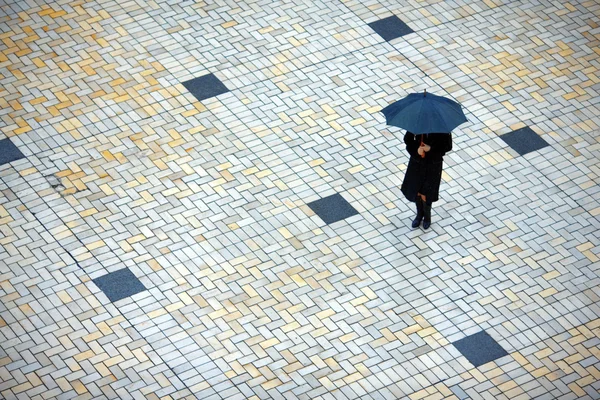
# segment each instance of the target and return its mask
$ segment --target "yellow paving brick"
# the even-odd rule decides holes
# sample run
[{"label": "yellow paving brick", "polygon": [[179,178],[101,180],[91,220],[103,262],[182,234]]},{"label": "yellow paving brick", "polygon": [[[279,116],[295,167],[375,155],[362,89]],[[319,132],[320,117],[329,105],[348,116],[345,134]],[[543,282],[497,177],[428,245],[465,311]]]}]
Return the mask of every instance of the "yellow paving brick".
[{"label": "yellow paving brick", "polygon": [[557,293],[558,291],[557,289],[553,288],[549,288],[539,292],[540,296],[544,297],[544,298]]}]

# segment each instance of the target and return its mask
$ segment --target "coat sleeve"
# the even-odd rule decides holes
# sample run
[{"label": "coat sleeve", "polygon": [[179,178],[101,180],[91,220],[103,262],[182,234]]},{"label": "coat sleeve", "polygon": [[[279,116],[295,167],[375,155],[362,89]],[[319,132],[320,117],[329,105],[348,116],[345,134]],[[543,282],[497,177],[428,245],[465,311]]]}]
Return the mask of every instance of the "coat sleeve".
[{"label": "coat sleeve", "polygon": [[431,148],[428,153],[435,155],[444,156],[448,152],[452,150],[452,141],[451,134],[437,134],[441,136],[439,140],[435,140],[430,146]]},{"label": "coat sleeve", "polygon": [[406,132],[404,136],[404,142],[406,146],[406,149],[410,156],[418,156],[418,155],[417,151],[420,143],[419,141],[415,140],[415,136],[411,133],[410,132]]}]

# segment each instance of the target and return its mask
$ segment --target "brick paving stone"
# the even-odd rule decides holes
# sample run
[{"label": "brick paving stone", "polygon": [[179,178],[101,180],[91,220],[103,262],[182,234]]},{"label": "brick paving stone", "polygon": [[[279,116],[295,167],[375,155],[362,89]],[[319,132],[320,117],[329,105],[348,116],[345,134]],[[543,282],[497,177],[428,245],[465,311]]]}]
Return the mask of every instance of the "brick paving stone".
[{"label": "brick paving stone", "polygon": [[198,101],[205,100],[212,97],[225,93],[229,91],[217,77],[213,74],[207,74],[181,83]]},{"label": "brick paving stone", "polygon": [[0,140],[0,165],[2,165],[21,159],[25,157],[19,149],[8,137],[4,139]]},{"label": "brick paving stone", "polygon": [[514,150],[520,155],[524,155],[531,152],[536,151],[548,146],[548,143],[537,135],[531,128],[526,127],[501,135],[500,138],[504,141]]},{"label": "brick paving stone", "polygon": [[329,224],[360,214],[339,194],[334,194],[308,203],[307,206],[327,224]]},{"label": "brick paving stone", "polygon": [[111,302],[115,302],[131,296],[146,290],[144,286],[129,269],[125,268],[112,272],[94,279],[93,281],[109,299]]},{"label": "brick paving stone", "polygon": [[384,39],[388,42],[392,40],[414,32],[413,30],[396,16],[395,15],[377,21],[371,22],[369,25],[372,29]]},{"label": "brick paving stone", "polygon": [[452,343],[470,363],[477,367],[481,366],[509,354],[486,332],[482,331],[471,335]]}]

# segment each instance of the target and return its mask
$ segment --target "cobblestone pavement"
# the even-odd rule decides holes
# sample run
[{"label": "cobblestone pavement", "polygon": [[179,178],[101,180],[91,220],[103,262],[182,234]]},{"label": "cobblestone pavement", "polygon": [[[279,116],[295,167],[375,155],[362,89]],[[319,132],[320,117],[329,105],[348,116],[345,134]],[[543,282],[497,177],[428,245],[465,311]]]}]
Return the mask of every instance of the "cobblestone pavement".
[{"label": "cobblestone pavement", "polygon": [[[406,0],[224,0],[210,1],[0,0],[0,398],[14,399],[600,399],[600,4],[596,1]],[[460,101],[470,121],[453,132],[454,150],[446,156],[440,200],[433,205],[433,226],[427,231],[409,228],[414,212],[399,190],[408,160],[400,129],[387,126],[380,110],[393,101],[424,90]],[[542,148],[518,152],[505,135],[513,131],[545,141]],[[348,217],[328,224],[310,206],[322,197],[333,210],[349,210]]]}]

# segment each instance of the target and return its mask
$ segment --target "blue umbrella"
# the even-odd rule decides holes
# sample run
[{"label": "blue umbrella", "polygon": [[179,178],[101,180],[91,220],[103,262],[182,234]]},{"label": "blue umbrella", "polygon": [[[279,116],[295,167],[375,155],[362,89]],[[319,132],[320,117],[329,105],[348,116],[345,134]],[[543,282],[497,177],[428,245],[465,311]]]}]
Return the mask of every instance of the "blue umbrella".
[{"label": "blue umbrella", "polygon": [[454,128],[467,121],[460,104],[452,100],[443,97],[430,94],[425,91],[423,94],[417,93],[410,94],[404,98],[389,105],[382,110],[388,125],[397,126],[415,134],[440,133],[450,133]]}]

